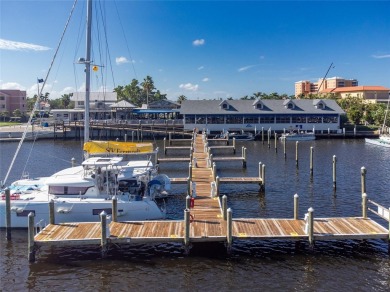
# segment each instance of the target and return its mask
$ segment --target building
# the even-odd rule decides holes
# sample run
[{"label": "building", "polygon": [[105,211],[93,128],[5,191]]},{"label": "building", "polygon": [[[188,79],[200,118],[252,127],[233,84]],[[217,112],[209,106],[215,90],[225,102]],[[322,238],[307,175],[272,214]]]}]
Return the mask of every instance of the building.
[{"label": "building", "polygon": [[295,82],[295,97],[299,97],[303,95],[314,94],[318,92],[322,93],[321,92],[328,89],[333,89],[343,87],[351,87],[358,86],[358,81],[355,79],[345,79],[341,77],[333,77],[329,78],[321,78],[316,82],[313,83],[307,80]]},{"label": "building", "polygon": [[232,131],[240,130],[249,131],[258,131],[262,129],[279,131],[290,130],[298,130],[324,132],[336,133],[340,132],[340,116],[346,114],[334,100],[326,99],[310,99],[291,100],[286,100],[187,100],[182,102],[180,113],[184,119],[184,129],[189,130],[196,128],[203,129],[207,129],[211,132]]},{"label": "building", "polygon": [[13,112],[18,109],[23,114],[25,114],[27,110],[26,99],[26,91],[16,90],[6,90],[0,89],[0,113],[3,112],[8,112],[9,115],[12,115]]},{"label": "building", "polygon": [[334,97],[339,98],[343,98],[354,97],[361,98],[371,103],[387,103],[389,99],[390,95],[390,89],[382,86],[355,86],[351,87],[343,87],[331,89],[331,88],[325,90],[320,93],[326,93],[334,95]]}]

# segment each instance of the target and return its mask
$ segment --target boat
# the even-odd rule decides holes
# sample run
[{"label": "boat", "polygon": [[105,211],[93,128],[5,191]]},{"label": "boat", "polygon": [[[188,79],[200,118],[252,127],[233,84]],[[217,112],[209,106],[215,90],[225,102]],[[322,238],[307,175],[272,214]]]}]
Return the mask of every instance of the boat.
[{"label": "boat", "polygon": [[[99,222],[101,212],[105,211],[108,215],[112,214],[112,200],[117,199],[117,216],[122,221],[155,220],[165,218],[166,211],[158,206],[155,198],[165,196],[170,187],[170,180],[166,175],[158,174],[155,166],[151,160],[153,154],[157,155],[158,149],[154,150],[152,143],[140,143],[113,141],[90,141],[89,136],[89,118],[84,120],[84,143],[83,148],[85,159],[80,166],[74,166],[58,171],[50,176],[33,179],[26,178],[13,182],[10,187],[11,191],[11,228],[28,228],[28,215],[32,212],[35,216],[36,226],[43,227],[49,223],[49,202],[54,201],[55,222]],[[86,78],[85,117],[89,117],[89,107],[90,79],[91,63],[90,59],[91,49],[91,23],[89,19],[92,8],[92,0],[88,0],[87,24],[87,41],[86,58],[82,62],[85,66]],[[0,228],[5,227],[6,192],[3,188],[1,193],[0,206]],[[139,159],[139,155],[150,156],[146,159]],[[3,183],[5,184],[13,162]]]},{"label": "boat", "polygon": [[280,138],[281,140],[292,141],[311,141],[316,139],[314,132],[298,131],[300,132],[292,131],[291,132],[285,133],[282,134]]},{"label": "boat", "polygon": [[386,110],[383,124],[381,130],[382,134],[379,135],[379,138],[375,139],[369,138],[365,138],[365,142],[369,144],[390,148],[390,135],[388,134],[388,130],[386,126],[387,116],[388,111],[389,109],[390,99],[390,95],[389,93],[389,97]]},{"label": "boat", "polygon": [[242,141],[253,141],[255,138],[254,134],[249,132],[246,132],[242,130],[241,131],[237,131],[229,132],[227,131],[215,136],[214,138],[217,139],[227,139],[225,138],[231,139],[235,138],[234,139]]}]

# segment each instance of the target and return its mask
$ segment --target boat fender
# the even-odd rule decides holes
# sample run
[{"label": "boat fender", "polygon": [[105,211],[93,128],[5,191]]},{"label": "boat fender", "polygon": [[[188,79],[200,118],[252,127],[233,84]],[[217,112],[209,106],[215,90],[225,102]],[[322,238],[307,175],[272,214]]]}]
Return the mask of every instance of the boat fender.
[{"label": "boat fender", "polygon": [[191,197],[190,200],[190,206],[191,210],[193,207],[194,209],[195,201],[194,197]]}]

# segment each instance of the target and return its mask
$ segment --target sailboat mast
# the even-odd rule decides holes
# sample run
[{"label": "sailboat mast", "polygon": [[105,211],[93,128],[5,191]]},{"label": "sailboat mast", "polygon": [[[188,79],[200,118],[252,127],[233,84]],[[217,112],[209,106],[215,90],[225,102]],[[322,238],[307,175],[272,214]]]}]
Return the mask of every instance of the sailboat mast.
[{"label": "sailboat mast", "polygon": [[85,85],[85,105],[84,128],[84,142],[89,141],[89,129],[90,107],[90,88],[91,54],[91,34],[92,26],[91,28],[92,20],[92,0],[87,0],[87,21],[86,44],[86,49],[85,72],[86,76]]}]

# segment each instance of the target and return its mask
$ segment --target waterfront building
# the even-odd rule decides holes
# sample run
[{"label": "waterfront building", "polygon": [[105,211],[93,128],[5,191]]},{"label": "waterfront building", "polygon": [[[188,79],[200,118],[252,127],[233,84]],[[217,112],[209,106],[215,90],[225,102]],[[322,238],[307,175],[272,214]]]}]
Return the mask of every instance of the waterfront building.
[{"label": "waterfront building", "polygon": [[189,130],[194,128],[207,129],[211,132],[230,131],[244,130],[245,131],[258,131],[262,129],[276,131],[293,130],[314,131],[318,133],[340,133],[340,116],[346,114],[334,100],[326,99],[303,99],[301,100],[291,99],[285,100],[187,100],[182,102],[180,113],[183,117],[184,129]]},{"label": "waterfront building", "polygon": [[358,86],[358,79],[347,79],[340,77],[332,77],[330,78],[321,78],[316,82],[311,82],[306,80],[295,82],[295,97],[299,97],[303,95],[305,96],[309,94],[314,94],[318,92],[322,93],[323,91],[342,87],[351,87]]},{"label": "waterfront building", "polygon": [[367,102],[372,103],[387,103],[389,98],[390,89],[382,86],[354,86],[352,87],[347,87],[335,88],[331,89],[331,88],[321,91],[321,93],[333,95],[335,98],[343,98],[354,97],[361,98]]},{"label": "waterfront building", "polygon": [[22,114],[26,113],[27,109],[26,102],[26,91],[16,90],[0,89],[0,112],[8,112],[9,115],[12,115],[13,112],[18,109]]}]

